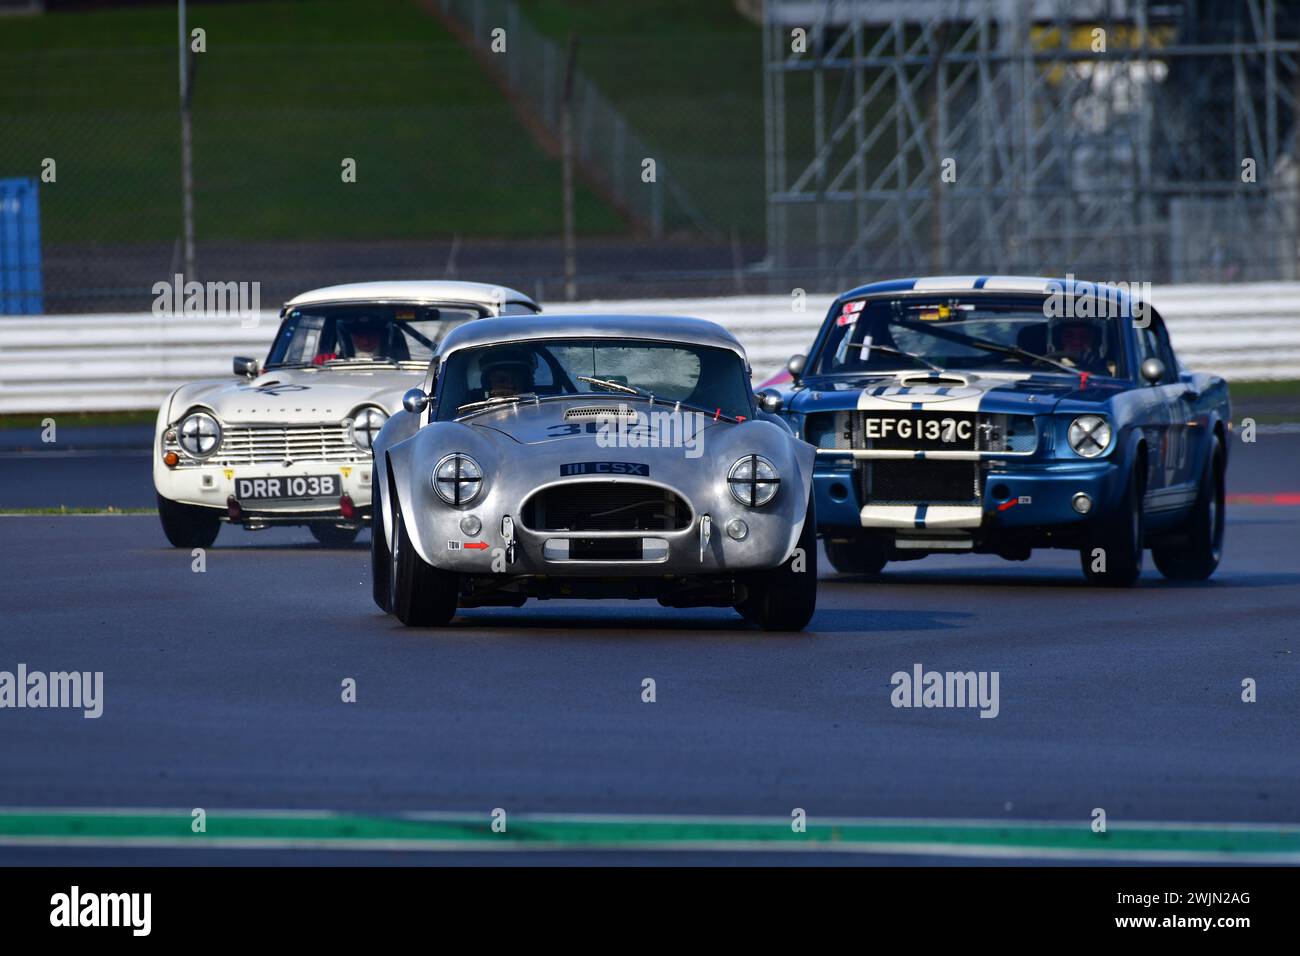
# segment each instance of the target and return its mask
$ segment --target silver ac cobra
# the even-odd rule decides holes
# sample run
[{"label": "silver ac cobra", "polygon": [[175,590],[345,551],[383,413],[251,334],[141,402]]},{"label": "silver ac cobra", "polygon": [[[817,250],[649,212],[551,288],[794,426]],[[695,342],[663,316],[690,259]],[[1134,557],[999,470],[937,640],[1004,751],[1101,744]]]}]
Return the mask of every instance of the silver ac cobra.
[{"label": "silver ac cobra", "polygon": [[710,322],[684,317],[584,316],[505,318],[458,327],[438,343],[422,387],[411,390],[374,442],[372,569],[375,602],[409,626],[445,626],[460,607],[521,606],[529,598],[652,598],[669,607],[730,606],[764,630],[801,630],[813,616],[816,596],[816,524],[810,490],[815,448],[795,438],[779,418],[776,394],[754,396],[744,349],[728,331]]}]

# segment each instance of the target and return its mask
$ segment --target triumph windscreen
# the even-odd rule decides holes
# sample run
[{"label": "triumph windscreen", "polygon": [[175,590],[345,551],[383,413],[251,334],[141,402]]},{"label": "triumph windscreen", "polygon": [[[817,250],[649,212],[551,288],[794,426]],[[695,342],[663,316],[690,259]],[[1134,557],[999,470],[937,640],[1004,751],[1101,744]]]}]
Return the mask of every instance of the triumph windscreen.
[{"label": "triumph windscreen", "polygon": [[750,391],[743,361],[736,353],[726,349],[688,344],[601,338],[573,338],[497,344],[452,352],[439,374],[438,420],[450,420],[482,408],[523,399],[543,401],[556,396],[600,396],[614,400],[671,402],[730,418],[752,416]]},{"label": "triumph windscreen", "polygon": [[938,296],[861,300],[844,304],[814,360],[809,363],[809,375],[857,374],[906,370],[974,370],[1024,372],[1075,372],[1114,377],[1125,376],[1120,318],[1103,312],[1111,303],[1099,300],[1060,316],[1039,297],[969,297]]},{"label": "triumph windscreen", "polygon": [[453,328],[479,316],[473,310],[426,307],[365,305],[361,306],[296,307],[284,318],[268,358],[267,368],[290,366],[332,366],[338,364],[372,363],[426,366],[439,340]]}]

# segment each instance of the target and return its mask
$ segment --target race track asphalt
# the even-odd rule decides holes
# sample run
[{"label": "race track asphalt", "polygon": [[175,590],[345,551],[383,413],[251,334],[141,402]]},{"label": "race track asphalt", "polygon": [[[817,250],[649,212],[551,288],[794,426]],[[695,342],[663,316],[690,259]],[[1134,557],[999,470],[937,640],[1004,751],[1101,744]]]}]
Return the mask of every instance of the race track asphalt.
[{"label": "race track asphalt", "polygon": [[[144,808],[174,816],[187,834],[190,808],[344,812],[379,819],[416,812],[540,814],[786,819],[803,807],[810,823],[833,817],[1024,825],[1073,820],[1084,834],[1096,807],[1112,822],[1300,824],[1296,621],[1300,618],[1300,507],[1230,507],[1226,558],[1213,581],[1192,587],[1167,583],[1150,567],[1131,591],[1087,588],[1071,552],[1039,552],[1026,564],[968,555],[891,565],[881,581],[839,576],[822,564],[818,611],[807,633],[755,633],[728,610],[669,610],[647,602],[531,602],[523,608],[467,610],[445,631],[406,630],[371,604],[366,537],[344,551],[320,548],[302,530],[224,531],[198,574],[189,553],[168,548],[154,516],[20,516],[0,518],[0,669],[103,671],[105,709],[98,720],[68,710],[0,709],[0,808],[0,863],[519,862],[536,854],[476,853],[472,847],[372,851],[303,849],[286,840],[257,850],[55,840],[12,821],[13,808]],[[0,460],[0,506],[88,505],[149,506],[148,460],[126,454],[13,455]],[[890,705],[890,676],[918,664],[930,671],[998,671],[1001,712],[991,720],[970,709],[900,709]],[[1300,436],[1277,434],[1235,456],[1230,487],[1239,492],[1294,492]],[[918,856],[879,848],[868,854],[748,854],[742,862],[952,861],[959,853]],[[578,847],[544,862],[683,862],[680,854]],[[725,849],[689,857],[690,862],[734,862]],[[345,678],[356,680],[356,703],[340,700]],[[1258,702],[1241,700],[1245,678],[1256,681]],[[641,701],[644,678],[656,681],[656,702]]]}]

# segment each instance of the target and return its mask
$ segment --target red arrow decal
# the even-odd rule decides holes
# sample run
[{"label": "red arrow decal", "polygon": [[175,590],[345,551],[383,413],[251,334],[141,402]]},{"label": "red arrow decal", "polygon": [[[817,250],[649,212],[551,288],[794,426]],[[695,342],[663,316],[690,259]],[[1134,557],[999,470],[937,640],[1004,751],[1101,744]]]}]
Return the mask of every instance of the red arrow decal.
[{"label": "red arrow decal", "polygon": [[463,545],[465,549],[478,550],[483,550],[489,547],[488,543],[481,541],[477,542],[467,542]]}]

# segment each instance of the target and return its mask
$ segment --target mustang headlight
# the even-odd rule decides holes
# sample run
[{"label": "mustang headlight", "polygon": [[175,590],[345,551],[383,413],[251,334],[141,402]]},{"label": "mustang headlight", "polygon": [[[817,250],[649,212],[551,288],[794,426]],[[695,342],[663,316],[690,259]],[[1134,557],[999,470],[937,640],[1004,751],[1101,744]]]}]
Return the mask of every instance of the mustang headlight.
[{"label": "mustang headlight", "polygon": [[1072,420],[1068,430],[1068,442],[1072,450],[1081,457],[1093,458],[1102,454],[1110,444],[1111,436],[1111,429],[1106,419],[1096,415],[1084,415]]},{"label": "mustang headlight", "polygon": [[762,456],[751,454],[736,461],[729,470],[727,480],[732,495],[740,503],[749,507],[758,507],[766,504],[774,498],[779,488],[780,478],[773,464]]},{"label": "mustang headlight", "polygon": [[482,470],[474,459],[466,455],[452,454],[442,458],[435,467],[433,474],[433,487],[440,498],[452,505],[462,505],[473,501],[480,492],[482,481]]},{"label": "mustang headlight", "polygon": [[183,419],[176,431],[179,445],[186,454],[194,458],[205,458],[214,453],[221,443],[222,429],[215,417],[205,412],[195,412]]},{"label": "mustang headlight", "polygon": [[360,448],[367,451],[372,449],[374,441],[389,417],[382,409],[375,407],[365,407],[357,411],[353,417],[350,429],[350,436],[353,442]]}]

